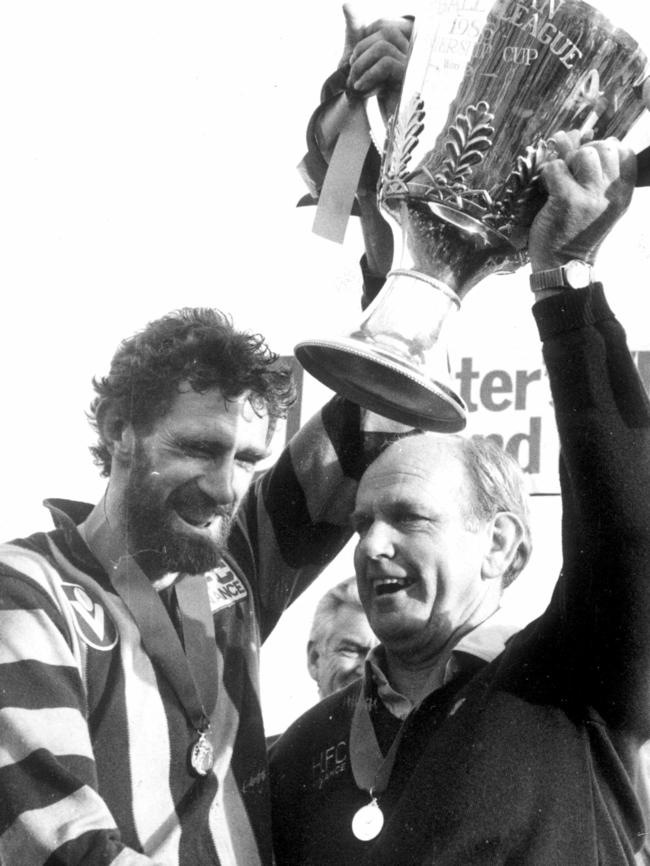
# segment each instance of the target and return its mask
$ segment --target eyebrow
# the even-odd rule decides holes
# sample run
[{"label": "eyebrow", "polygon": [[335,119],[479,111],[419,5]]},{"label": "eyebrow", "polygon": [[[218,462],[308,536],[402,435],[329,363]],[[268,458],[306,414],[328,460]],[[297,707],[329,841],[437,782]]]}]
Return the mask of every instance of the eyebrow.
[{"label": "eyebrow", "polygon": [[199,437],[194,437],[190,435],[174,435],[173,441],[176,446],[184,450],[193,450],[211,454],[226,451],[227,447],[224,443],[218,440],[210,440]]},{"label": "eyebrow", "polygon": [[369,512],[358,510],[354,510],[350,515],[348,519],[350,525],[354,528],[360,521],[369,517]]},{"label": "eyebrow", "polygon": [[235,459],[243,459],[252,462],[259,462],[267,458],[271,453],[271,448],[259,449],[250,447],[236,452]]},{"label": "eyebrow", "polygon": [[355,650],[362,651],[367,651],[369,645],[349,638],[343,638],[336,645],[338,649],[347,648],[351,648]]},{"label": "eyebrow", "polygon": [[[410,514],[414,512],[423,512],[428,508],[428,504],[422,500],[411,500],[397,499],[379,507],[378,513],[383,514],[389,517],[398,517],[404,514]],[[350,516],[350,521],[353,522],[360,519],[369,518],[373,516],[375,512],[374,507],[366,510],[362,509],[355,509]]]},{"label": "eyebrow", "polygon": [[[209,456],[217,456],[225,451],[229,450],[228,445],[220,440],[210,440],[199,437],[194,437],[186,435],[174,436],[174,442],[177,447],[183,450],[187,450],[198,451]],[[246,460],[253,462],[258,462],[266,458],[270,453],[270,449],[267,448],[263,449],[257,448],[250,446],[235,452],[235,459]]]}]

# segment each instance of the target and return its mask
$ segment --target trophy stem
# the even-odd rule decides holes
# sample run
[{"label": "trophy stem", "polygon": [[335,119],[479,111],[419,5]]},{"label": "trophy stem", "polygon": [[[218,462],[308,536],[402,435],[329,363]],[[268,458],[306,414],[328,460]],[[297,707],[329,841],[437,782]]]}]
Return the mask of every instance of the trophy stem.
[{"label": "trophy stem", "polygon": [[460,299],[447,285],[431,276],[411,270],[398,269],[389,272],[386,285],[368,308],[359,328],[342,338],[301,342],[295,349],[296,356],[306,370],[336,392],[372,411],[409,426],[441,432],[458,432],[466,426],[466,406],[451,386],[451,376],[443,330],[449,316],[460,307]]}]

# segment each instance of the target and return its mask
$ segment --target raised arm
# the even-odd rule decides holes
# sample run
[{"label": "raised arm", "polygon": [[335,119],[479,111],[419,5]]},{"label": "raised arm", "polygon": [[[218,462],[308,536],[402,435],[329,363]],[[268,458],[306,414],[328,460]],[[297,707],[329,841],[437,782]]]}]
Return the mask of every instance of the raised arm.
[{"label": "raised arm", "polygon": [[236,558],[248,574],[254,575],[259,604],[262,636],[266,637],[287,605],[300,594],[344,546],[352,534],[349,522],[360,477],[386,441],[402,434],[407,428],[362,411],[359,407],[339,397],[334,397],[293,437],[272,469],[259,478],[247,495],[240,509],[231,535],[230,546]]},{"label": "raised arm", "polygon": [[[544,347],[544,357],[549,373],[561,446],[561,473],[563,504],[563,571],[549,612],[576,692],[614,728],[627,730],[641,738],[650,736],[650,453],[650,407],[626,344],[624,332],[607,305],[601,285],[578,290],[551,288],[543,291],[534,309]],[[593,263],[599,244],[629,203],[634,180],[634,158],[614,140],[583,145],[577,152],[548,166],[545,177],[550,199],[531,230],[530,248],[534,272],[553,268],[575,259]]]},{"label": "raised arm", "polygon": [[[340,132],[354,103],[377,93],[385,121],[394,113],[405,71],[413,20],[407,17],[379,19],[365,26],[356,19],[349,5],[344,3],[345,27],[344,49],[338,68],[327,80],[322,88],[320,104],[311,117],[307,130],[308,151],[302,163],[303,173],[314,199],[318,198],[332,153]],[[370,301],[379,290],[392,263],[393,249],[392,231],[380,212],[377,201],[377,185],[381,157],[375,147],[370,147],[356,193],[356,214],[360,217],[365,249],[362,265],[364,273],[364,305]]]}]

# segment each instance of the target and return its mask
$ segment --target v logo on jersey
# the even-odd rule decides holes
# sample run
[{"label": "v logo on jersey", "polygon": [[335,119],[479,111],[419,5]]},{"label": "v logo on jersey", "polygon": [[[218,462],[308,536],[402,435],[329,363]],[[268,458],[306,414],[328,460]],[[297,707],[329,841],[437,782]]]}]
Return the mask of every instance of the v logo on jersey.
[{"label": "v logo on jersey", "polygon": [[75,584],[64,583],[63,588],[74,614],[76,630],[80,638],[88,645],[96,649],[106,651],[112,649],[117,643],[117,630],[99,600],[93,599],[87,589]]},{"label": "v logo on jersey", "polygon": [[105,617],[103,607],[93,603],[89,596],[83,590],[80,592],[78,587],[75,592],[76,598],[70,600],[72,606],[77,614],[83,618],[83,619],[94,632],[99,640],[102,641],[104,637],[105,627]]}]

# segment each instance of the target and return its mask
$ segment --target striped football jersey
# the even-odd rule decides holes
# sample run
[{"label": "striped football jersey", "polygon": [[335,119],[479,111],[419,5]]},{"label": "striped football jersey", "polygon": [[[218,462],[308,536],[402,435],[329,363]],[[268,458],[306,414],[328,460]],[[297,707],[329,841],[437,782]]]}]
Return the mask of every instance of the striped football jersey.
[{"label": "striped football jersey", "polygon": [[[259,647],[286,608],[349,539],[348,519],[360,475],[372,456],[371,437],[361,434],[358,409],[336,398],[295,436],[274,467],[255,481],[236,516],[226,556],[206,577],[218,651],[219,687],[209,735],[217,757],[212,771],[200,779],[188,772],[188,750],[195,735],[172,688],[145,651],[136,623],[75,528],[91,510],[89,505],[58,500],[49,501],[57,529],[0,546],[0,863],[25,866],[44,864],[205,866],[215,864],[272,864],[267,762],[259,696],[258,669]],[[165,601],[174,620],[173,596]]]}]

